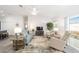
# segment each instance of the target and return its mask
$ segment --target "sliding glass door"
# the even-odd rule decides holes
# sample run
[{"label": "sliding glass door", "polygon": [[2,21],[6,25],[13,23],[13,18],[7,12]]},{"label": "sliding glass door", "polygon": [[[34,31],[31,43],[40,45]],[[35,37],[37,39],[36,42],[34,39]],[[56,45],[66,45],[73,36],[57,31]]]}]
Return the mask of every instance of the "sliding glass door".
[{"label": "sliding glass door", "polygon": [[67,31],[70,31],[73,36],[70,36],[68,39],[67,44],[72,47],[79,51],[79,16],[72,16],[67,19],[69,20],[66,20],[66,26],[68,27],[65,27],[69,30]]},{"label": "sliding glass door", "polygon": [[79,16],[71,16],[73,17],[69,17],[69,29],[70,31],[74,31],[79,32]]}]

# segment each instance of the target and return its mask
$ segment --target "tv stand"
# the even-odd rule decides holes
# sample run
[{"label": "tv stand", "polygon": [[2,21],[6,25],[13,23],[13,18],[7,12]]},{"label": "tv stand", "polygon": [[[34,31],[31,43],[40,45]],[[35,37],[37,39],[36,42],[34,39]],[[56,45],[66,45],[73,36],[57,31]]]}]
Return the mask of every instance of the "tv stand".
[{"label": "tv stand", "polygon": [[36,34],[35,32],[36,36],[43,36],[44,34],[43,27],[39,26],[37,27],[36,28]]}]

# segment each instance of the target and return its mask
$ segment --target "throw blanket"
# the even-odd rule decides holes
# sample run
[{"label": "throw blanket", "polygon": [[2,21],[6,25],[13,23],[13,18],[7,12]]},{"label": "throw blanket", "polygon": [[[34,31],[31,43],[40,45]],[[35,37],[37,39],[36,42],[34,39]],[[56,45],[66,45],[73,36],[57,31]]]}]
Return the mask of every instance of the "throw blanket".
[{"label": "throw blanket", "polygon": [[24,29],[23,32],[24,38],[24,42],[25,44],[29,44],[30,43],[32,39],[32,35],[28,33],[28,31]]}]

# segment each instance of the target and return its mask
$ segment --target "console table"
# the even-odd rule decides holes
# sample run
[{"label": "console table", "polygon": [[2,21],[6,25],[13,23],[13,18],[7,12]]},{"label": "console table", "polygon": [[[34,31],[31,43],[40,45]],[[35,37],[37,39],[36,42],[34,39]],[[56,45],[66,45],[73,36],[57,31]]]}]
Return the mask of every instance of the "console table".
[{"label": "console table", "polygon": [[42,30],[37,30],[35,34],[37,35],[35,36],[43,36],[44,35],[44,31]]}]

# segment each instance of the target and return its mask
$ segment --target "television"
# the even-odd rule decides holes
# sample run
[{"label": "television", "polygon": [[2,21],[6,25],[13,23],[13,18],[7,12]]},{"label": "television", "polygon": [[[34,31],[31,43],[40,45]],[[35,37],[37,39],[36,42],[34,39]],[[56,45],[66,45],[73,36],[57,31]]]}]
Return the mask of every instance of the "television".
[{"label": "television", "polygon": [[36,27],[37,30],[43,30],[43,27]]}]

